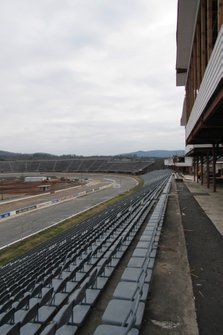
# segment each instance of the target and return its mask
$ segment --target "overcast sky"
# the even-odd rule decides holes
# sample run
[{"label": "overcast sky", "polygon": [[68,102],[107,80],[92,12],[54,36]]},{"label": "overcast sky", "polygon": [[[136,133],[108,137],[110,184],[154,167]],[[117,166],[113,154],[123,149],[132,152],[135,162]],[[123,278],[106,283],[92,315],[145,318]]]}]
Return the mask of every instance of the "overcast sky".
[{"label": "overcast sky", "polygon": [[45,152],[56,154],[101,155],[117,154],[139,150],[170,149],[184,149],[184,130],[180,123],[184,92],[182,87],[175,86],[177,0],[9,0],[0,0],[0,115],[1,119],[0,142],[0,150],[4,150],[24,153]]}]

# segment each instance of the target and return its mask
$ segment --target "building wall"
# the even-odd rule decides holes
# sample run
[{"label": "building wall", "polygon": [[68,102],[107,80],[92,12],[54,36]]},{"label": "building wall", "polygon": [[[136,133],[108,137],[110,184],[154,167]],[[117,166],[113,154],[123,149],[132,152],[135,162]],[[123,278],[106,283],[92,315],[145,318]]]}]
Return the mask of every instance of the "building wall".
[{"label": "building wall", "polygon": [[191,49],[191,53],[185,88],[186,92],[184,105],[184,109],[183,113],[184,123],[187,123],[196,98],[199,92],[199,89],[208,63],[217,38],[218,34],[223,23],[223,0],[201,0],[200,2],[195,28],[193,41]]}]

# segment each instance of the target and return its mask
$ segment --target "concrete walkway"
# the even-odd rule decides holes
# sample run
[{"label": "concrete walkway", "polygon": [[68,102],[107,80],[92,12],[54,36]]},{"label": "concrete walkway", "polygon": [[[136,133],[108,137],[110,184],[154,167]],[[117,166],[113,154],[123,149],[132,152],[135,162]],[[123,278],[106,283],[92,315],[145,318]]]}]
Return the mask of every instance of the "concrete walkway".
[{"label": "concrete walkway", "polygon": [[[217,194],[209,192],[205,195],[206,191],[204,187],[196,183],[189,185],[191,190],[197,192],[190,192],[186,183],[178,183],[177,187],[179,200],[182,216],[182,221],[186,243],[194,294],[199,334],[202,335],[223,335],[223,317],[222,319],[223,303],[222,295],[223,289],[223,241],[222,236],[216,226],[215,222],[221,222],[221,218],[222,212],[217,211],[218,207],[216,200],[221,198],[221,191]],[[214,222],[210,220],[210,216],[218,219]],[[198,198],[204,207],[200,206],[196,198]],[[205,208],[208,209],[209,216],[206,215]]]},{"label": "concrete walkway", "polygon": [[165,218],[161,236],[159,243],[159,249],[156,260],[149,299],[147,303],[144,318],[143,326],[139,335],[198,335],[198,331],[196,317],[190,270],[188,262],[180,209],[178,201],[178,195],[175,181],[173,181],[170,194]]},{"label": "concrete walkway", "polygon": [[139,335],[219,335],[223,334],[223,321],[222,317],[223,303],[222,297],[223,287],[223,241],[222,237],[223,231],[223,189],[220,185],[215,193],[204,185],[194,182],[192,178],[187,176],[183,182],[173,182],[169,198],[165,220],[160,241],[151,288],[143,325]]},{"label": "concrete walkway", "polygon": [[207,188],[207,186],[193,181],[192,177],[188,176],[185,176],[184,181],[187,187],[206,214],[213,223],[221,235],[223,235],[223,185],[221,184],[217,185],[217,191],[213,192],[212,188]]}]

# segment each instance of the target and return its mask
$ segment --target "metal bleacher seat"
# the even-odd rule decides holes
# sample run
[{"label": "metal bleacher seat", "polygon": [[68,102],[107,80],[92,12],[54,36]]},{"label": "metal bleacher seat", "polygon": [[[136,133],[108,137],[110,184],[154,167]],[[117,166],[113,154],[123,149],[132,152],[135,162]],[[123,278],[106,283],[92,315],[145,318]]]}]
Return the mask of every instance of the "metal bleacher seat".
[{"label": "metal bleacher seat", "polygon": [[105,325],[99,325],[96,329],[94,333],[94,335],[131,335],[139,335],[139,330],[135,328],[129,328],[129,326],[125,327],[123,326]]},{"label": "metal bleacher seat", "polygon": [[53,293],[53,289],[52,287],[50,288],[43,287],[42,289],[37,296],[35,296],[31,295],[31,297],[29,301],[29,305],[32,306],[36,303],[39,302],[39,305],[40,307],[44,305],[48,304],[52,297]]},{"label": "metal bleacher seat", "polygon": [[[39,295],[39,291],[43,288],[41,286],[36,292],[38,297],[32,297],[30,293],[25,295],[19,302],[14,304],[14,307],[4,314],[5,315],[1,318],[0,325],[0,334],[2,335],[10,333],[16,335],[17,333],[26,335],[27,334],[34,334],[42,325],[47,320],[49,313],[47,314],[45,310],[40,310],[47,307],[45,306],[50,299],[53,289],[44,292],[44,294]],[[21,327],[21,331],[19,330]]]},{"label": "metal bleacher seat", "polygon": [[41,335],[52,335],[56,334],[67,335],[71,334],[74,335],[76,332],[78,328],[74,323],[73,325],[73,308],[75,304],[75,301],[71,301],[70,303],[66,305],[60,313],[51,324],[47,325],[47,326],[41,333]]},{"label": "metal bleacher seat", "polygon": [[146,271],[142,271],[138,281],[133,282],[125,281],[120,281],[116,287],[116,288],[113,294],[113,297],[117,299],[130,300],[134,300],[139,290],[141,294],[140,299],[140,300],[145,302],[147,298],[149,289],[149,283],[146,282],[146,278],[147,274]]},{"label": "metal bleacher seat", "polygon": [[[137,294],[133,300],[119,299],[112,299],[109,303],[102,317],[103,324],[105,324],[103,328],[102,325],[98,326],[94,334],[94,335],[111,334],[115,329],[115,334],[129,334],[132,328],[139,328],[141,325],[144,312],[145,304],[141,299],[142,291],[137,289]],[[138,334],[138,330],[132,330],[132,334]],[[107,333],[102,333],[102,330],[107,331]]]},{"label": "metal bleacher seat", "polygon": [[20,322],[15,324],[10,325],[6,324],[2,327],[1,328],[1,335],[20,335],[20,329],[21,325]]},{"label": "metal bleacher seat", "polygon": [[85,283],[82,287],[74,292],[69,298],[68,304],[65,304],[53,318],[53,322],[57,324],[57,329],[56,334],[66,335],[67,334],[75,334],[77,328],[81,326],[90,310],[91,306],[86,300],[86,296],[87,284]]},{"label": "metal bleacher seat", "polygon": [[15,322],[19,322],[27,313],[30,307],[29,303],[30,299],[30,294],[27,295],[22,298],[24,299],[21,299],[15,308],[14,319]]},{"label": "metal bleacher seat", "polygon": [[12,305],[13,301],[13,300],[10,295],[8,296],[7,294],[8,299],[4,301],[5,302],[1,305],[0,310],[0,316],[3,312],[4,313],[10,309]]},{"label": "metal bleacher seat", "polygon": [[84,284],[86,288],[85,299],[85,304],[89,305],[92,307],[95,303],[99,296],[101,292],[101,291],[97,286],[97,271],[98,273],[97,269],[94,269],[85,280],[83,283],[83,286]]},{"label": "metal bleacher seat", "polygon": [[39,323],[38,315],[39,303],[36,303],[36,304],[32,306],[21,320],[20,325],[21,323],[20,333],[24,335],[31,335],[29,334],[35,335],[36,332],[40,329],[41,325],[40,321]]},{"label": "metal bleacher seat", "polygon": [[73,315],[73,309],[74,307],[77,302],[76,301],[72,301],[67,305],[66,305],[64,309],[60,315],[59,315],[58,319],[56,318],[55,318],[57,329],[56,333],[57,335],[74,334],[77,332],[78,327],[79,326],[75,325]]},{"label": "metal bleacher seat", "polygon": [[7,310],[7,308],[5,309],[4,305],[5,307],[5,303],[6,304],[8,303],[10,299],[10,295],[8,291],[7,290],[6,288],[5,291],[1,294],[0,301],[0,315],[3,311],[4,313],[4,310]]},{"label": "metal bleacher seat", "polygon": [[13,308],[9,310],[2,315],[1,314],[0,325],[0,333],[3,334],[5,333],[3,332],[11,328],[11,324],[12,326],[15,322],[14,323],[14,318],[15,308]]},{"label": "metal bleacher seat", "polygon": [[41,335],[55,335],[56,333],[57,328],[57,324],[56,323],[52,323],[48,325],[47,325],[45,329],[41,332]]}]

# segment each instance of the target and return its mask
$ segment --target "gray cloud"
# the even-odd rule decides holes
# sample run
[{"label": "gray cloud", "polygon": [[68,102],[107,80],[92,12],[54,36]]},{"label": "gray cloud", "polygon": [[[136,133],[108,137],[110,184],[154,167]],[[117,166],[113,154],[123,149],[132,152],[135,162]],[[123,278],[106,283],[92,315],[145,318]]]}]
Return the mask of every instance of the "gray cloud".
[{"label": "gray cloud", "polygon": [[144,0],[97,1],[87,0],[38,0],[3,0],[0,4],[0,42],[1,46],[0,61],[0,107],[1,127],[0,138],[2,150],[25,152],[44,151],[58,154],[71,153],[87,155],[96,154],[115,154],[134,150],[161,149],[176,149],[184,147],[184,131],[179,125],[184,90],[175,87],[175,41],[177,0],[170,0],[164,8],[164,3]]}]

